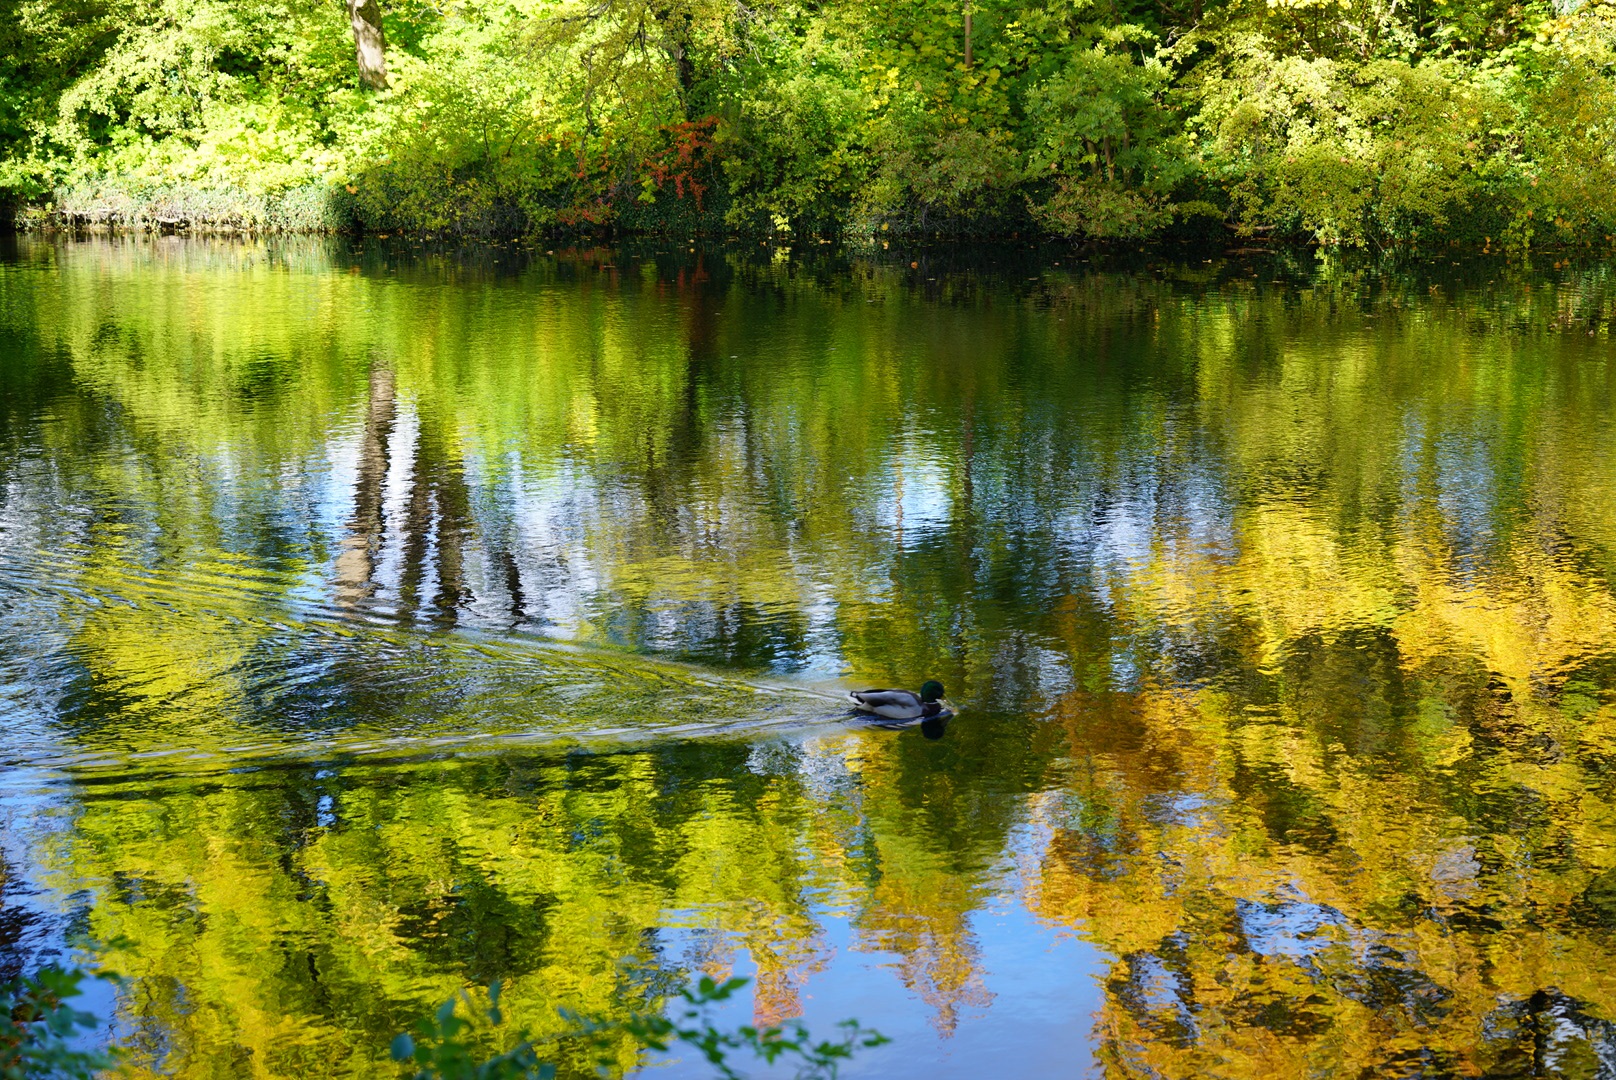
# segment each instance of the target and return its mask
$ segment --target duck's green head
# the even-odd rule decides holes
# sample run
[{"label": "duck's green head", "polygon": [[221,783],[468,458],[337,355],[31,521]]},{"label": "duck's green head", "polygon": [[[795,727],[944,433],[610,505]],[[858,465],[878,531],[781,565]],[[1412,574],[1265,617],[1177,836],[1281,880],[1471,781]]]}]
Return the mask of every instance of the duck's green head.
[{"label": "duck's green head", "polygon": [[943,684],[936,680],[930,680],[923,684],[920,690],[920,695],[923,702],[933,702],[943,698],[945,692]]}]

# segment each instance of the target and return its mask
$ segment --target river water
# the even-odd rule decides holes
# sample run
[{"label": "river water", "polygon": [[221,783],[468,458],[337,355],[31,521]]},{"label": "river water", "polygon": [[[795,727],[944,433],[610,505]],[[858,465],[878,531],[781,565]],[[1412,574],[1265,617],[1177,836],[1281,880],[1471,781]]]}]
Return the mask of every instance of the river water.
[{"label": "river water", "polygon": [[[590,1075],[590,1050],[568,1034],[557,1007],[608,1017],[662,1007],[670,990],[702,974],[752,979],[722,1022],[802,1020],[821,1035],[851,1016],[893,1038],[845,1070],[859,1076],[1616,1076],[1616,280],[1607,268],[1435,263],[1382,271],[1276,257],[1100,264],[1070,253],[852,255],[648,244],[620,249],[443,251],[372,241],[22,240],[0,254],[0,978],[54,955],[96,960],[123,977],[91,993],[139,1074],[215,1077],[393,1076],[388,1039],[459,988],[503,980],[505,1008],[570,1075]],[[873,730],[848,718],[838,694],[937,677],[958,713],[942,732]],[[652,1075],[703,1076],[687,1054]]]}]

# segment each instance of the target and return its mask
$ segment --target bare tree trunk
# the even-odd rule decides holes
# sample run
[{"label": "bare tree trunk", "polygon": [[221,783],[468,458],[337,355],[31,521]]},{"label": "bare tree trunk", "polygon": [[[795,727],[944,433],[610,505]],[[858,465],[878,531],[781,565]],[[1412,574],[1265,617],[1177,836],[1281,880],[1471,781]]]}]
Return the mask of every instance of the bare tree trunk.
[{"label": "bare tree trunk", "polygon": [[378,0],[345,0],[354,36],[357,64],[361,80],[372,89],[379,90],[387,88],[387,79],[381,10]]}]

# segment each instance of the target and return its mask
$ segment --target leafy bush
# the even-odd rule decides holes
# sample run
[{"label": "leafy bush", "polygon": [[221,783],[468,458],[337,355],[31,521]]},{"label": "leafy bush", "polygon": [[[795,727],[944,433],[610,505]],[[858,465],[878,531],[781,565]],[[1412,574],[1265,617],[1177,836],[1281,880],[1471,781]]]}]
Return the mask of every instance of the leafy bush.
[{"label": "leafy bush", "polygon": [[[675,1018],[656,1013],[617,1021],[599,1021],[568,1014],[577,1031],[598,1048],[597,1066],[604,1075],[613,1066],[615,1044],[625,1035],[637,1046],[665,1053],[678,1042],[699,1051],[719,1076],[732,1080],[740,1077],[729,1057],[742,1050],[770,1065],[783,1059],[796,1061],[800,1080],[831,1080],[857,1049],[878,1047],[889,1040],[851,1020],[843,1023],[840,1039],[815,1042],[800,1023],[760,1029],[747,1025],[730,1032],[716,1027],[705,1014],[708,1006],[728,1000],[748,982],[736,977],[721,983],[704,976],[695,986],[678,992],[683,1006]],[[487,1044],[497,1040],[504,1020],[499,1006],[500,984],[496,982],[486,989],[487,1004],[479,1007],[464,993],[445,1002],[433,1016],[392,1040],[392,1058],[418,1066],[414,1080],[552,1080],[556,1073],[554,1065],[542,1061],[525,1033],[514,1034],[514,1046],[500,1051],[487,1050]],[[462,1004],[470,1016],[459,1015]]]},{"label": "leafy bush", "polygon": [[1433,62],[1416,66],[1399,60],[1379,60],[1364,64],[1274,56],[1250,41],[1246,53],[1222,70],[1204,73],[1193,88],[1199,109],[1193,127],[1210,170],[1223,177],[1240,221],[1248,227],[1272,227],[1305,234],[1323,244],[1359,246],[1418,242],[1438,234],[1479,194],[1479,171],[1501,149],[1494,134],[1509,110],[1495,92],[1465,83],[1451,66]]},{"label": "leafy bush", "polygon": [[68,1002],[81,994],[80,985],[86,976],[82,971],[50,966],[0,987],[0,1080],[49,1080],[53,1078],[90,1078],[113,1063],[111,1055],[74,1049],[71,1041],[78,1032],[94,1029],[97,1022],[95,1015],[72,1007]]},{"label": "leafy bush", "polygon": [[1162,99],[1171,79],[1167,66],[1154,54],[1138,60],[1126,50],[1123,35],[1113,33],[1108,40],[1072,52],[1058,71],[1031,89],[1027,109],[1038,137],[1029,156],[1029,173],[1035,178],[1054,177],[1054,193],[1032,205],[1036,216],[1054,233],[1110,239],[1137,239],[1159,233],[1173,217],[1167,195],[1190,173],[1183,139],[1175,131],[1175,119],[1163,106]]}]

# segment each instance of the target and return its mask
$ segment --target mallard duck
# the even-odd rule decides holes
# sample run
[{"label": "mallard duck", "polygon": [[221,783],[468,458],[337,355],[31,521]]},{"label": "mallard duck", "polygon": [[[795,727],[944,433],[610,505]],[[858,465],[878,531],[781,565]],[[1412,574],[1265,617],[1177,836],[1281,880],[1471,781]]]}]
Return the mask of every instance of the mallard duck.
[{"label": "mallard duck", "polygon": [[930,680],[923,684],[918,694],[907,690],[875,689],[849,692],[847,696],[855,708],[890,720],[916,720],[943,717],[953,715],[942,702],[945,687],[936,680]]}]

